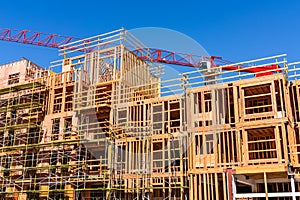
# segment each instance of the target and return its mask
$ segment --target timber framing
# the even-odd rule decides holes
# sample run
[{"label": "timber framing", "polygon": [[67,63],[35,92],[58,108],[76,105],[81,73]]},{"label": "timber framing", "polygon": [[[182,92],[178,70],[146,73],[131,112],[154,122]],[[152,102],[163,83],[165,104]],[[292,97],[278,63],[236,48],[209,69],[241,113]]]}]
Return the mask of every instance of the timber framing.
[{"label": "timber framing", "polygon": [[64,59],[52,63],[51,69],[45,70],[35,65],[24,65],[20,61],[18,71],[11,71],[5,75],[0,90],[0,199],[127,199],[148,199],[161,200],[166,199],[187,200],[200,199],[207,200],[222,199],[226,200],[239,199],[300,199],[300,102],[300,83],[297,79],[298,63],[286,64],[286,54],[238,63],[250,67],[268,64],[277,64],[282,66],[282,72],[275,71],[270,75],[256,77],[252,74],[243,73],[238,70],[227,72],[219,68],[186,72],[171,80],[162,80],[164,67],[139,58],[130,50],[139,48],[146,57],[148,51],[135,37],[122,29],[89,38],[85,44],[79,41],[61,47],[60,53]]}]

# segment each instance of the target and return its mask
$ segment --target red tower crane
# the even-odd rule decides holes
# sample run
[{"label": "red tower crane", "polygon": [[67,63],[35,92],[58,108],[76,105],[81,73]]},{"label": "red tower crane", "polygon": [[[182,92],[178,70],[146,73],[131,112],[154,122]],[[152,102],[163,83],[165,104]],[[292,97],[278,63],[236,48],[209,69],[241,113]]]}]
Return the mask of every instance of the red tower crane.
[{"label": "red tower crane", "polygon": [[[201,56],[190,54],[178,53],[160,49],[150,48],[149,51],[150,51],[150,61],[153,62],[170,64],[191,67],[200,68],[202,62],[206,63],[207,62],[211,63],[211,67],[219,67],[215,63],[216,60],[220,62],[226,64],[222,68],[222,70],[231,71],[238,71],[242,72],[255,73],[256,77],[264,76],[273,74],[276,72],[282,72],[281,67],[276,64],[248,68],[240,65],[231,65],[231,62],[223,60],[221,57],[215,56]],[[142,59],[149,59],[149,58],[145,56],[140,52],[144,52],[139,49],[132,51],[136,54]]]},{"label": "red tower crane", "polygon": [[[22,30],[8,29],[0,28],[0,40],[12,42],[42,46],[53,48],[60,48],[60,46],[81,39],[70,36],[64,36],[56,34],[49,34],[45,33],[26,30]],[[132,52],[137,55],[143,60],[147,59],[153,62],[170,64],[184,66],[199,68],[202,67],[203,62],[209,62],[211,67],[216,67],[215,60],[218,60],[224,62],[221,57],[211,56],[212,57],[180,53],[164,50],[152,48],[149,48],[149,57],[145,57],[142,53],[142,49],[137,49]],[[242,66],[232,65],[228,63],[221,70],[235,71],[234,70],[242,72],[254,73],[258,76],[270,75],[276,72],[280,72],[282,71],[280,66],[276,64],[256,67],[246,68]]]}]

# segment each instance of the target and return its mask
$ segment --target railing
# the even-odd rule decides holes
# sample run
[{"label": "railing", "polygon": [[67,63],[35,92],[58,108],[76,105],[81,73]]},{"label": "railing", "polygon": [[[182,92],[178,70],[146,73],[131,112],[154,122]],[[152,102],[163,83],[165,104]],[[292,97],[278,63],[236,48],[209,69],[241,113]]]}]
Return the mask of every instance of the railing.
[{"label": "railing", "polygon": [[300,80],[300,62],[292,62],[294,63],[289,63],[287,64],[288,68],[288,80],[292,81],[296,80]]},{"label": "railing", "polygon": [[[211,85],[226,83],[235,81],[239,80],[243,80],[257,76],[261,75],[260,78],[264,74],[270,72],[273,74],[286,74],[288,69],[286,63],[287,63],[286,58],[286,54],[281,54],[283,55],[278,55],[249,61],[230,64],[231,65],[226,65],[210,68],[212,69],[203,69],[195,70],[190,72],[182,73],[183,78],[186,82],[187,87],[193,88],[195,87]],[[266,66],[270,66],[271,65],[276,65],[280,66],[280,69],[274,69],[264,70],[260,72],[252,73],[244,72],[249,70]],[[222,70],[234,65],[238,69],[227,71]]]}]

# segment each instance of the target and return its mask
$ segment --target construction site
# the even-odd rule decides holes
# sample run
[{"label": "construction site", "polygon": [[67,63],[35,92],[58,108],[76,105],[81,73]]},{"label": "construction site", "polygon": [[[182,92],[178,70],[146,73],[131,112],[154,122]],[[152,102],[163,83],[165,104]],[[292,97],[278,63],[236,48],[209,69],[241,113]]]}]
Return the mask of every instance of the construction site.
[{"label": "construction site", "polygon": [[[182,55],[180,60],[173,53],[150,49],[124,28],[77,41],[67,41],[57,47],[62,60],[54,61],[49,69],[44,68],[25,58],[11,63],[0,65],[0,199],[19,200],[33,199],[52,200],[98,200],[102,199],[137,200],[151,199],[156,200],[257,200],[261,199],[288,200],[300,199],[300,111],[299,62],[289,63],[285,54],[236,63],[217,64],[218,57],[199,56],[191,59]],[[180,73],[177,78],[166,80],[161,79],[166,64],[188,66],[191,70]],[[15,38],[2,32],[0,39],[11,41]],[[20,42],[20,38],[13,42]]]}]

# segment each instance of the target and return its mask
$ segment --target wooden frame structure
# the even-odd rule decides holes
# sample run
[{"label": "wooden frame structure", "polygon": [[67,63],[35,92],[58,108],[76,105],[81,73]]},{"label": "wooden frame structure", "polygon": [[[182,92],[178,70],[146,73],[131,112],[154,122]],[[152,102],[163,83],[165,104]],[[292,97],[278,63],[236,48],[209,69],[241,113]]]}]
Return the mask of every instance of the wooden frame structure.
[{"label": "wooden frame structure", "polygon": [[[300,90],[297,78],[298,63],[286,64],[285,54],[236,64],[251,67],[269,64],[280,64],[283,68],[281,73],[276,72],[272,75],[258,77],[238,71],[223,72],[221,67],[209,71],[197,70],[183,73],[177,79],[162,81],[160,76],[163,67],[140,59],[130,50],[143,48],[147,57],[147,51],[137,39],[125,30],[121,29],[90,38],[63,46],[60,52],[64,59],[53,63],[51,69],[47,70],[34,66],[29,77],[25,73],[26,65],[15,71],[4,74],[6,78],[0,88],[0,198],[5,199],[150,199],[158,200],[169,199],[201,199],[205,200],[224,199],[300,199],[300,178],[299,174],[300,160],[299,98]],[[18,76],[28,78],[17,81]]]}]

